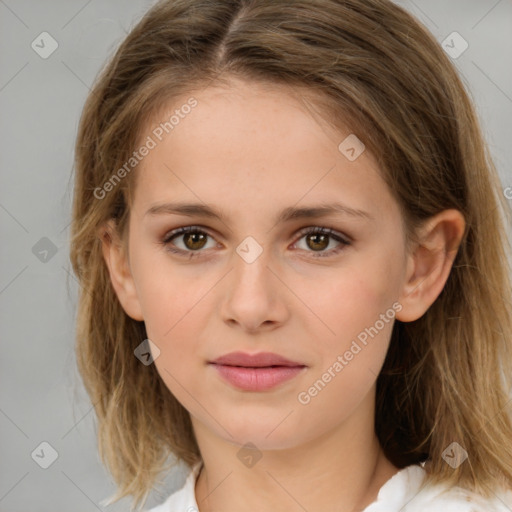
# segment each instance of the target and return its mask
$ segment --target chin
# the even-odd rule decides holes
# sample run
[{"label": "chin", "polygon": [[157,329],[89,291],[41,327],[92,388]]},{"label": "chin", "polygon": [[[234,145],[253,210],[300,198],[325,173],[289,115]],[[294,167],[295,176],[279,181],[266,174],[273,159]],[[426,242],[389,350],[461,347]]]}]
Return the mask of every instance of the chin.
[{"label": "chin", "polygon": [[260,450],[275,450],[286,449],[295,447],[298,443],[294,436],[299,432],[298,427],[282,420],[286,417],[286,414],[280,414],[276,419],[270,418],[266,420],[253,421],[247,418],[237,418],[241,421],[229,421],[225,423],[221,421],[220,423],[224,425],[231,435],[228,434],[216,424],[213,429],[226,441],[240,447],[242,447],[248,443],[252,443]]}]

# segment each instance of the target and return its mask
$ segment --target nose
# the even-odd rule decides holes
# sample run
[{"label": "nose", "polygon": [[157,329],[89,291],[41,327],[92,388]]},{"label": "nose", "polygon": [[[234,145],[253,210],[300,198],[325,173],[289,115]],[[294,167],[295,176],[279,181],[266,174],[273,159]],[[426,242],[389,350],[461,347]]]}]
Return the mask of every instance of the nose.
[{"label": "nose", "polygon": [[224,321],[233,326],[237,326],[246,332],[256,332],[262,329],[268,330],[273,329],[285,323],[290,313],[286,301],[289,292],[278,277],[279,265],[270,250],[264,248],[255,259],[249,257],[240,249],[247,248],[242,245],[233,255],[233,268],[225,281],[222,295],[221,314]]}]

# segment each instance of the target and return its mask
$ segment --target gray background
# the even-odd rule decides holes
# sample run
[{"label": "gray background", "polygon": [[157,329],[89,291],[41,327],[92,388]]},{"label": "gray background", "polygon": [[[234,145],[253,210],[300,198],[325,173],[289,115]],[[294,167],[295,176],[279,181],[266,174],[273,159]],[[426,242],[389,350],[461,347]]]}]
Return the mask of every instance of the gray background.
[{"label": "gray background", "polygon": [[[78,378],[73,349],[77,285],[70,273],[68,243],[72,184],[71,175],[74,139],[82,106],[94,78],[108,55],[153,2],[146,0],[123,2],[119,0],[0,0],[0,139],[1,149],[0,220],[2,243],[0,266],[1,383],[0,390],[0,512],[128,510],[128,499],[106,508],[99,503],[114,491],[112,480],[99,461],[96,446],[94,412]],[[419,18],[433,33],[440,43],[455,30],[469,43],[469,47],[455,62],[477,106],[486,136],[505,188],[512,185],[512,121],[512,0],[405,0],[398,2]],[[58,452],[58,457],[48,469],[41,469],[30,455],[44,440]],[[41,58],[30,45],[45,30],[58,42],[58,49],[46,59]],[[153,496],[149,505],[163,501],[165,495],[183,484],[185,466],[181,467],[168,476],[163,494]]]}]

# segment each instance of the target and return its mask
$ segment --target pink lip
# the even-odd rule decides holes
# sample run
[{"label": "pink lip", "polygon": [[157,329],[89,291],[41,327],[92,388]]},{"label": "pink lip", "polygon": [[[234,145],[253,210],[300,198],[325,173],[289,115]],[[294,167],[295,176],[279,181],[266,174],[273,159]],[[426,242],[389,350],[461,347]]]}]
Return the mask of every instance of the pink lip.
[{"label": "pink lip", "polygon": [[237,388],[249,391],[262,391],[270,389],[296,376],[306,368],[306,365],[292,361],[273,353],[261,353],[252,355],[240,352],[234,352],[223,356],[210,363],[219,373],[224,379]]},{"label": "pink lip", "polygon": [[255,354],[250,354],[242,352],[231,352],[216,359],[211,363],[233,366],[253,367],[254,368],[258,367],[281,366],[290,366],[294,367],[299,366],[306,366],[301,363],[289,360],[276,354],[268,352],[263,352]]}]

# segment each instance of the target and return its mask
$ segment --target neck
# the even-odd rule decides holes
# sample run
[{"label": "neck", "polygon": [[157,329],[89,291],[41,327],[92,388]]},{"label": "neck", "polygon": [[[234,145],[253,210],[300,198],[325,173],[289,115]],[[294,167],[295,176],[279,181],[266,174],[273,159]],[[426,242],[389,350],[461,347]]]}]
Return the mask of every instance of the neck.
[{"label": "neck", "polygon": [[193,420],[194,428],[204,464],[196,483],[195,494],[200,512],[252,512],[256,508],[262,512],[285,510],[292,512],[312,512],[329,510],[343,512],[361,511],[376,499],[379,489],[399,470],[384,457],[373,428],[373,414],[368,418],[367,407],[364,414],[353,414],[345,423],[315,439],[310,440],[292,448],[262,450],[260,459],[250,467],[243,464],[237,456],[241,445],[228,442],[215,436],[203,425]]}]

